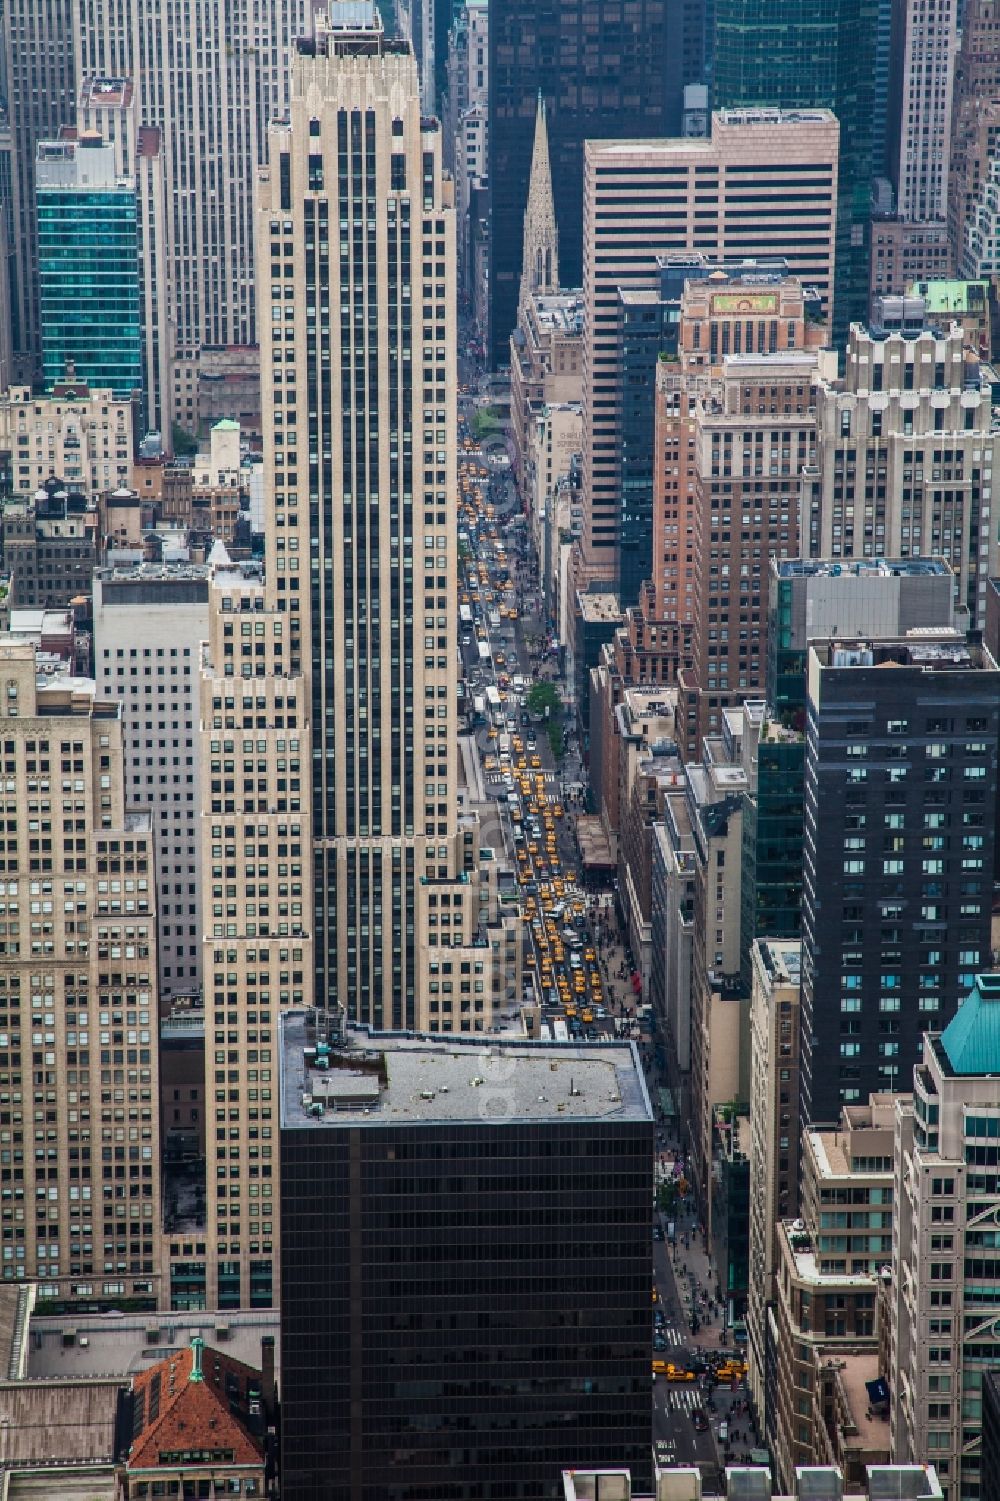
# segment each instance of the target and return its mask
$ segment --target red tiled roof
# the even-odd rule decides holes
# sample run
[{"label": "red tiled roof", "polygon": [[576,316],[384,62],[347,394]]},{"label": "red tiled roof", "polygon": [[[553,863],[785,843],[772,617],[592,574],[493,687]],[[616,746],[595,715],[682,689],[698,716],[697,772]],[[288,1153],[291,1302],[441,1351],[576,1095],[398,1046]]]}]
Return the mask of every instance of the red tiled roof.
[{"label": "red tiled roof", "polygon": [[182,1350],[141,1373],[133,1382],[137,1427],[127,1463],[128,1470],[158,1467],[161,1453],[177,1453],[189,1450],[232,1450],[234,1465],[263,1465],[263,1447],[230,1410],[226,1387],[227,1373],[238,1381],[240,1394],[245,1398],[248,1381],[260,1379],[258,1371],[208,1346],[202,1352],[202,1380],[191,1380],[194,1358],[193,1348]]}]

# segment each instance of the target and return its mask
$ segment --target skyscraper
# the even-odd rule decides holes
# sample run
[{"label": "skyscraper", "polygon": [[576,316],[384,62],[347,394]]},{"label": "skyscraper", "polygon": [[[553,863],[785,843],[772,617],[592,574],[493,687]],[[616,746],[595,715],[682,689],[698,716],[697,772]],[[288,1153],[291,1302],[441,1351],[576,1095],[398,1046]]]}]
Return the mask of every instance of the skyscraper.
[{"label": "skyscraper", "polygon": [[802,919],[802,1118],[815,1124],[835,1122],[842,1105],[860,1102],[871,1092],[905,1088],[920,1053],[921,1035],[951,1019],[990,949],[1000,671],[984,647],[967,646],[961,634],[934,629],[891,640],[847,634],[811,644],[808,652]]},{"label": "skyscraper", "polygon": [[151,822],[148,813],[125,813],[121,706],[98,696],[93,682],[48,677],[38,670],[32,644],[1,637],[0,658],[3,685],[0,732],[5,775],[0,880],[4,932],[0,939],[0,1067],[17,1111],[37,1114],[33,1146],[11,1172],[1,1213],[4,1234],[3,1281],[37,1281],[39,1306],[55,1312],[84,1302],[128,1300],[133,1308],[154,1310],[160,1296],[160,1186],[156,911]]},{"label": "skyscraper", "polygon": [[164,0],[156,6],[136,3],[105,5],[102,0],[61,0],[66,11],[65,34],[75,39],[76,76],[133,80],[137,125],[160,130],[169,245],[170,315],[174,323],[173,406],[176,420],[187,427],[197,423],[197,359],[201,347],[256,344],[253,203],[249,187],[259,164],[266,159],[267,124],[286,105],[291,42],[308,29],[306,0],[264,0],[252,7],[223,0]]},{"label": "skyscraper", "polygon": [[39,308],[43,375],[47,388],[74,374],[95,388],[106,387],[119,399],[142,390],[142,345],[134,179],[118,175],[113,147],[97,137],[39,143],[36,173]]},{"label": "skyscraper", "polygon": [[14,380],[34,381],[40,362],[40,338],[38,306],[37,225],[35,207],[35,166],[38,141],[56,138],[61,127],[75,122],[75,73],[73,49],[73,19],[76,0],[56,0],[40,5],[37,0],[6,0],[0,9],[0,23],[11,136],[11,215],[13,222],[13,251],[10,287],[4,289],[4,298],[9,297]]},{"label": "skyscraper", "polygon": [[491,0],[489,27],[489,175],[492,213],[489,352],[494,364],[507,362],[509,337],[515,325],[521,273],[522,232],[539,94],[545,99],[563,282],[569,287],[581,284],[584,141],[680,134],[684,82],[700,81],[702,59],[685,53],[684,39],[701,31],[684,23],[690,10],[703,11],[703,0],[638,0],[634,6],[590,5],[581,0]]},{"label": "skyscraper", "polygon": [[866,316],[868,303],[870,216],[878,16],[879,0],[715,0],[713,100],[716,108],[763,106],[786,108],[830,107],[840,122],[837,223],[836,280],[833,311],[834,343],[842,343],[850,320]]},{"label": "skyscraper", "polygon": [[[1000,458],[1000,437],[992,423],[991,387],[983,367],[966,361],[962,329],[954,325],[943,334],[924,324],[922,304],[886,299],[870,329],[857,325],[851,328],[843,382],[820,378],[815,393],[817,433],[815,460],[802,474],[803,551],[815,559],[944,556],[955,571],[959,602],[967,606],[972,624],[980,628],[984,620],[988,579],[1000,573],[1000,550],[996,527],[988,525],[992,510],[992,475]],[[916,311],[916,320],[903,330],[902,317]]]},{"label": "skyscraper", "polygon": [[930,8],[920,0],[900,0],[894,5],[887,146],[890,172],[896,194],[897,214],[908,222],[944,221],[947,214],[953,77],[957,39],[958,0],[944,0]]},{"label": "skyscraper", "polygon": [[1000,1207],[997,1172],[1000,1149],[1000,1112],[998,1102],[1000,977],[995,973],[977,974],[957,1013],[941,1033],[924,1036],[921,1057],[912,1070],[913,1095],[896,1102],[894,1166],[895,1170],[892,1271],[890,1288],[892,1369],[890,1376],[892,1449],[900,1461],[933,1455],[949,1499],[996,1495],[995,1399],[986,1387],[1000,1357],[1000,1299],[995,1272],[995,1230]]},{"label": "skyscraper", "polygon": [[608,1042],[526,1044],[508,1039],[427,1039],[350,1029],[332,1043],[314,1015],[291,1011],[280,1028],[282,1233],[284,1264],[294,1267],[281,1300],[282,1481],[295,1501],[352,1501],[365,1493],[387,1501],[409,1498],[560,1497],[562,1456],[571,1451],[575,1463],[629,1464],[641,1494],[649,1491],[651,1406],[649,1360],[653,1117],[635,1047]]},{"label": "skyscraper", "polygon": [[703,252],[708,260],[782,259],[790,275],[818,291],[822,308],[828,310],[834,278],[834,232],[837,196],[838,123],[828,109],[802,111],[742,110],[715,112],[709,139],[587,141],[585,157],[584,226],[584,516],[581,570],[588,580],[615,581],[622,537],[620,483],[618,361],[618,291],[657,287],[659,256]]},{"label": "skyscraper", "polygon": [[[267,586],[287,619],[289,665],[307,676],[312,736],[312,834],[315,853],[316,996],[378,1026],[410,1026],[450,1016],[435,999],[418,1017],[419,972],[426,949],[451,966],[479,919],[474,893],[460,853],[456,805],[456,386],[454,217],[442,178],[440,129],[422,117],[415,62],[408,42],[385,37],[373,6],[333,2],[312,43],[300,47],[294,63],[290,121],[271,128],[270,171],[260,183],[259,236],[262,302],[270,295],[271,321],[261,320],[266,482],[274,504],[267,539]],[[486,1014],[471,992],[467,1023]]]}]

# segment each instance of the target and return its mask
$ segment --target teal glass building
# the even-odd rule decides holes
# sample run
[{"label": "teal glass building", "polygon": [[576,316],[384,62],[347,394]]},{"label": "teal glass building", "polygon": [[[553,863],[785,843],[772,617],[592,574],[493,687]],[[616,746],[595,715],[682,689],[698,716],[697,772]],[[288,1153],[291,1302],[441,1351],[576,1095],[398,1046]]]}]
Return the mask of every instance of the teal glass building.
[{"label": "teal glass building", "polygon": [[142,347],[135,191],[133,181],[116,173],[114,148],[97,137],[39,142],[36,163],[39,296],[43,375],[46,390],[65,377],[69,368],[93,388],[109,388],[119,400],[142,390]]}]

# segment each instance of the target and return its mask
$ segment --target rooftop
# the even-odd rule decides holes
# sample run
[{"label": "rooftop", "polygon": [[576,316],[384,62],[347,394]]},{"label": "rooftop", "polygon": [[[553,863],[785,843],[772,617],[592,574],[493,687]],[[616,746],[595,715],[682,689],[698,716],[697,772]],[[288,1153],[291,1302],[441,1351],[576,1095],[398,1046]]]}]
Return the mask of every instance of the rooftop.
[{"label": "rooftop", "polygon": [[604,622],[615,623],[620,621],[623,617],[618,595],[610,592],[600,593],[589,593],[578,590],[577,597],[579,610],[582,618],[588,622]]},{"label": "rooftop", "polygon": [[787,940],[762,938],[757,941],[761,958],[774,985],[798,985],[800,981],[801,957],[801,943],[797,940]]},{"label": "rooftop", "polygon": [[772,566],[780,578],[825,576],[840,577],[948,576],[953,572],[950,565],[941,558],[926,557],[922,558],[891,559],[887,558],[832,560],[778,559],[772,558]]},{"label": "rooftop", "polygon": [[977,976],[974,986],[938,1040],[939,1057],[942,1052],[953,1075],[980,1076],[1000,1074],[1000,974],[982,974]]},{"label": "rooftop", "polygon": [[787,1244],[796,1273],[801,1281],[819,1286],[865,1289],[874,1287],[877,1279],[871,1274],[824,1273],[820,1270],[811,1238],[802,1219],[779,1221],[780,1232]]},{"label": "rooftop", "polygon": [[131,1392],[133,1406],[132,1441],[126,1463],[129,1470],[203,1465],[200,1450],[228,1451],[228,1463],[244,1466],[264,1465],[263,1443],[244,1425],[249,1412],[261,1413],[261,1372],[205,1344],[197,1336],[191,1346],[167,1357],[135,1378]]},{"label": "rooftop", "polygon": [[570,289],[554,293],[533,294],[532,305],[536,323],[546,330],[571,334],[582,334],[584,308],[582,289]]},{"label": "rooftop", "polygon": [[370,1032],[364,1028],[349,1027],[345,1043],[329,1047],[312,1021],[316,1014],[293,1010],[281,1017],[281,1128],[328,1130],[345,1126],[427,1125],[459,1121],[498,1125],[559,1120],[652,1121],[652,1114],[636,1049],[631,1043],[530,1043],[514,1039]]},{"label": "rooftop", "polygon": [[962,633],[949,627],[918,629],[904,638],[877,640],[859,638],[812,640],[810,647],[810,657],[815,656],[821,667],[840,669],[911,667],[927,672],[964,671],[996,671],[997,667],[987,650],[968,643]]}]

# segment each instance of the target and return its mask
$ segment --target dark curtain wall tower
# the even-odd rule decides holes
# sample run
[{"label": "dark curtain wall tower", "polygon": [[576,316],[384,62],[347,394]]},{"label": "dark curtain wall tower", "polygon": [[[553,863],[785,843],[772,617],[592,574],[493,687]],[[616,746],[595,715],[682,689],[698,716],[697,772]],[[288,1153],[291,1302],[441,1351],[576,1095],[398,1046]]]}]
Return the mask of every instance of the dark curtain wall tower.
[{"label": "dark curtain wall tower", "polygon": [[680,135],[684,84],[701,80],[704,54],[704,0],[639,0],[627,5],[614,0],[587,6],[581,0],[494,0],[490,8],[489,88],[489,169],[492,203],[489,349],[493,366],[508,363],[508,341],[516,319],[521,270],[522,234],[539,92],[546,104],[563,286],[578,286],[582,283],[583,143],[587,138],[645,138]]}]

